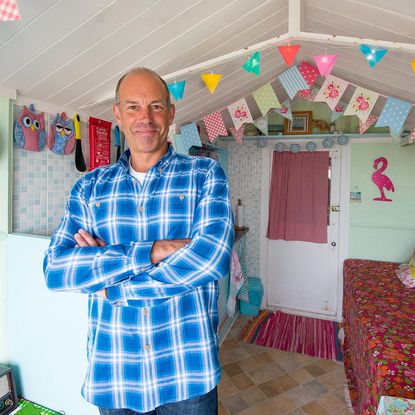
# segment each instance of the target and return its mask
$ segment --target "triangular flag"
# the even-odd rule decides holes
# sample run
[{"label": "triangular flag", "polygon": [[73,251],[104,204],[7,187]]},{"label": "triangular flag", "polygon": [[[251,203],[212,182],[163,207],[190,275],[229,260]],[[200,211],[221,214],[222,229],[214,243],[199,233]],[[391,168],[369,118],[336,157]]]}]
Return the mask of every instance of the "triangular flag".
[{"label": "triangular flag", "polygon": [[376,127],[388,126],[390,130],[392,136],[399,137],[405,121],[411,109],[412,105],[411,103],[399,100],[395,98],[389,97],[382,111],[376,124]]},{"label": "triangular flag", "polygon": [[376,115],[369,115],[367,119],[363,122],[362,120],[359,120],[359,133],[362,134],[376,122],[378,118]]},{"label": "triangular flag", "polygon": [[415,59],[414,60],[413,59],[411,63],[414,73],[415,71]]},{"label": "triangular flag", "polygon": [[254,121],[254,125],[265,135],[268,135],[268,117],[266,116],[264,117],[262,117]]},{"label": "triangular flag", "polygon": [[285,46],[279,46],[278,48],[280,53],[287,65],[292,65],[300,48],[301,48],[301,45],[287,45]]},{"label": "triangular flag", "polygon": [[338,55],[318,55],[313,57],[313,58],[317,65],[319,71],[322,76],[326,76],[330,74],[336,62],[337,56]]},{"label": "triangular flag", "polygon": [[242,141],[244,133],[244,125],[243,125],[238,129],[236,129],[232,127],[231,126],[230,131],[233,136],[238,144],[242,144]]},{"label": "triangular flag", "polygon": [[228,109],[236,129],[238,129],[245,123],[253,123],[253,119],[245,99],[243,98],[227,107]]},{"label": "triangular flag", "polygon": [[315,98],[315,102],[326,102],[331,109],[333,111],[340,100],[347,87],[350,84],[346,81],[332,75],[328,75],[326,79],[316,97]]},{"label": "triangular flag", "polygon": [[3,21],[13,21],[20,20],[21,17],[18,8],[16,1],[17,0],[0,0],[0,20]]},{"label": "triangular flag", "polygon": [[213,93],[215,90],[219,82],[223,75],[224,74],[217,74],[209,73],[211,74],[206,73],[204,74],[202,74],[201,77],[204,82],[211,93]]},{"label": "triangular flag", "polygon": [[227,136],[227,131],[220,112],[215,112],[203,118],[205,124],[208,135],[209,141],[212,142],[220,135]]},{"label": "triangular flag", "polygon": [[304,79],[310,87],[314,84],[316,80],[320,75],[319,71],[318,71],[317,67],[314,66],[305,61],[302,61],[298,66],[298,68]]},{"label": "triangular flag", "polygon": [[364,44],[362,44],[359,48],[362,54],[364,55],[370,66],[372,68],[386,55],[388,51],[387,49],[383,49],[368,45]]},{"label": "triangular flag", "polygon": [[331,115],[331,122],[333,122],[341,116],[342,116],[345,110],[347,105],[344,102],[340,101],[335,107]]},{"label": "triangular flag", "polygon": [[377,93],[360,87],[357,87],[343,115],[357,115],[362,122],[366,121],[374,106],[379,96]]},{"label": "triangular flag", "polygon": [[180,127],[181,137],[185,151],[188,153],[188,150],[193,146],[201,146],[201,142],[200,137],[197,126],[195,122],[190,123],[184,126]]},{"label": "triangular flag", "polygon": [[293,66],[278,76],[278,78],[288,95],[290,99],[294,98],[298,91],[301,90],[308,89],[308,85],[301,74],[299,70],[296,66]]},{"label": "triangular flag", "polygon": [[168,84],[168,88],[170,92],[173,96],[176,101],[183,99],[183,97],[185,86],[185,80],[180,81]]},{"label": "triangular flag", "polygon": [[414,128],[411,133],[411,142],[414,143],[415,141],[415,128]]},{"label": "triangular flag", "polygon": [[242,67],[244,69],[248,72],[252,72],[253,73],[257,76],[259,76],[260,72],[260,52],[257,51],[246,61]]},{"label": "triangular flag", "polygon": [[275,112],[279,114],[285,118],[290,119],[288,120],[292,121],[292,112],[290,102],[291,101],[287,100],[283,102],[280,108],[276,109]]},{"label": "triangular flag", "polygon": [[253,96],[263,116],[268,112],[271,108],[276,108],[280,107],[280,103],[270,83],[265,85],[258,89],[253,92]]}]

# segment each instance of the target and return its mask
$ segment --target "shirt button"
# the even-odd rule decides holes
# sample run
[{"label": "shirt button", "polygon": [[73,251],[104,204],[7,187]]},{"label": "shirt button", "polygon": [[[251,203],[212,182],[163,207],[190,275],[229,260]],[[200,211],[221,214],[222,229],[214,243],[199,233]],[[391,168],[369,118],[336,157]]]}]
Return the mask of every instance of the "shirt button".
[{"label": "shirt button", "polygon": [[100,202],[97,202],[95,203],[96,207],[100,207]]},{"label": "shirt button", "polygon": [[139,209],[140,212],[143,212],[144,211],[144,207],[142,206],[140,206]]},{"label": "shirt button", "polygon": [[159,173],[162,173],[163,172],[163,168],[159,168]]},{"label": "shirt button", "polygon": [[144,316],[148,316],[148,309],[146,308],[143,309],[143,314]]},{"label": "shirt button", "polygon": [[144,347],[146,351],[147,349],[147,351],[151,349],[151,346],[148,344],[147,343]]},{"label": "shirt button", "polygon": [[118,301],[114,304],[117,306],[122,306],[123,302],[122,304],[122,301]]},{"label": "shirt button", "polygon": [[140,270],[142,273],[146,272],[146,268],[145,267],[141,267],[143,268],[140,268]]},{"label": "shirt button", "polygon": [[182,193],[181,195],[180,193],[179,198],[181,201],[184,200],[185,197]]}]

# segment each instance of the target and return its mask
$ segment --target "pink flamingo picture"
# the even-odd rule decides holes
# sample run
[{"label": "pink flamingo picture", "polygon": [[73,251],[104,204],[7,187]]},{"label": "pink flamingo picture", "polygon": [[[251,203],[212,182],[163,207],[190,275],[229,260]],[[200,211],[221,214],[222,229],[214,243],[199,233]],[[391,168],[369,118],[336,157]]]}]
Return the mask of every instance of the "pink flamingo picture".
[{"label": "pink flamingo picture", "polygon": [[[374,160],[373,168],[378,170],[372,174],[372,181],[378,186],[381,196],[382,197],[377,197],[372,200],[379,201],[384,201],[389,202],[393,200],[385,197],[384,190],[390,191],[394,192],[394,186],[392,182],[389,177],[382,173],[386,170],[388,163],[384,157],[380,157]],[[382,163],[381,168],[377,168],[380,163]]]}]

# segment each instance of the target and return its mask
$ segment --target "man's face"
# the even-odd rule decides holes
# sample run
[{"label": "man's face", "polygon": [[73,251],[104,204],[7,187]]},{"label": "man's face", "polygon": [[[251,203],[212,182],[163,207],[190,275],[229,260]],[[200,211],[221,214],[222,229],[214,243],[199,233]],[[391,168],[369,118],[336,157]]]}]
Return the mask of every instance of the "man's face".
[{"label": "man's face", "polygon": [[169,126],[173,122],[175,110],[173,104],[168,109],[167,102],[167,92],[164,86],[160,80],[151,74],[143,72],[128,74],[122,82],[119,91],[119,104],[114,104],[113,109],[117,122],[124,133],[132,155],[139,155],[144,153],[151,157],[154,155],[156,159],[161,158],[167,150],[167,137]]}]

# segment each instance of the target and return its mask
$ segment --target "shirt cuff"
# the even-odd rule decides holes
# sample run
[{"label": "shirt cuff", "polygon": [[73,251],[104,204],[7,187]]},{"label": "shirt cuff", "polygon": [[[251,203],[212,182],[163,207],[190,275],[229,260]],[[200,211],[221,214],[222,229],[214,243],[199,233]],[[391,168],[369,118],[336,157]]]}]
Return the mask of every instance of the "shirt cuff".
[{"label": "shirt cuff", "polygon": [[148,242],[136,242],[132,243],[130,250],[130,255],[131,257],[134,274],[138,275],[142,273],[148,272],[153,266],[152,262],[150,257],[152,248],[154,243],[152,240]]},{"label": "shirt cuff", "polygon": [[127,300],[123,299],[124,295],[122,291],[122,283],[107,288],[106,291],[107,298],[111,305],[116,306],[127,306],[128,304]]}]

